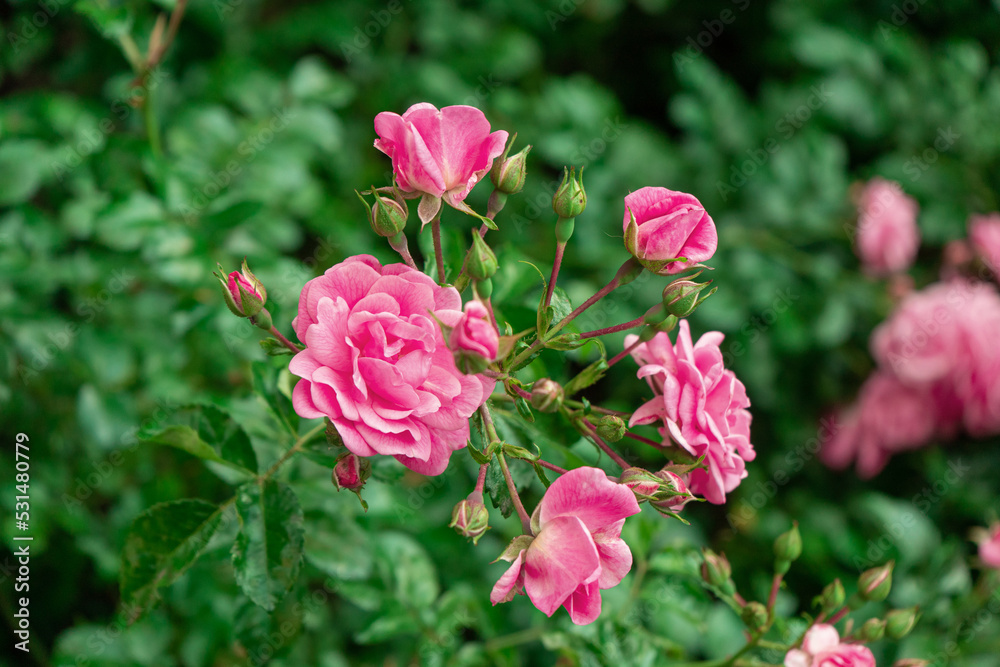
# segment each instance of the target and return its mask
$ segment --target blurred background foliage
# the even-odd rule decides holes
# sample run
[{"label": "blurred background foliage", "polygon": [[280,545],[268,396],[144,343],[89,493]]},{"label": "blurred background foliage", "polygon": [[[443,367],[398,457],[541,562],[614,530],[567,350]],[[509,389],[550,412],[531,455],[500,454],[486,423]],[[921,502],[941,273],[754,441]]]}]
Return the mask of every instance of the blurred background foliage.
[{"label": "blurred background foliage", "polygon": [[[977,600],[968,531],[997,511],[997,440],[960,443],[899,456],[872,482],[828,470],[815,459],[817,424],[833,405],[848,401],[871,367],[866,338],[891,305],[884,285],[861,276],[852,252],[850,186],[875,174],[895,179],[920,202],[924,247],[913,275],[919,286],[935,279],[944,242],[963,236],[969,213],[995,211],[1000,180],[1000,16],[995,2],[717,0],[695,3],[649,0],[302,2],[192,1],[164,62],[138,90],[118,40],[130,33],[143,52],[158,13],[171,10],[173,0],[34,0],[3,5],[0,62],[0,393],[4,470],[11,471],[14,432],[31,436],[33,656],[42,665],[323,665],[658,665],[668,656],[719,657],[742,645],[741,622],[696,584],[697,549],[706,544],[728,553],[745,596],[764,598],[770,578],[770,541],[796,519],[807,545],[778,608],[807,608],[824,583],[839,575],[851,591],[858,571],[890,557],[898,561],[891,606],[922,605],[920,629],[902,642],[874,645],[880,665],[902,656],[937,658],[935,665],[996,666],[1000,621]],[[211,275],[217,260],[231,271],[244,256],[267,287],[274,320],[287,334],[303,282],[350,254],[369,253],[391,262],[393,252],[371,233],[353,190],[389,183],[389,160],[372,148],[374,114],[418,102],[478,105],[494,124],[532,145],[528,187],[510,201],[491,240],[503,263],[493,295],[516,330],[534,324],[539,281],[523,258],[548,271],[554,245],[550,196],[563,164],[585,166],[589,208],[577,223],[560,281],[575,304],[606,282],[625,257],[621,238],[622,195],[644,185],[661,185],[696,194],[720,226],[715,295],[691,318],[695,331],[723,330],[727,360],[749,388],[758,458],[728,506],[689,505],[690,527],[646,511],[625,526],[637,565],[622,585],[605,593],[605,613],[592,627],[573,627],[563,612],[548,620],[523,599],[491,609],[487,593],[504,567],[490,564],[518,527],[494,514],[494,529],[474,548],[445,527],[452,507],[473,485],[475,466],[461,454],[442,478],[428,480],[384,465],[366,491],[370,512],[330,486],[329,469],[310,460],[294,461],[286,471],[305,511],[306,559],[298,582],[271,618],[246,600],[234,582],[224,535],[149,615],[129,627],[119,606],[119,555],[131,520],[155,502],[190,497],[219,502],[230,496],[226,483],[185,453],[137,443],[136,429],[160,425],[181,403],[214,400],[236,414],[265,464],[282,451],[251,377],[271,377],[281,362],[263,361],[258,332],[226,311]],[[633,319],[659,298],[662,280],[645,277],[582,317],[581,331]],[[648,391],[623,362],[587,395],[607,407],[634,410]],[[456,215],[447,241],[458,257],[472,224]],[[567,377],[555,354],[545,355],[529,372]],[[532,505],[542,488],[528,468],[516,471]],[[566,435],[569,454],[594,464],[595,452]],[[12,583],[6,574],[1,599],[9,623]],[[507,438],[541,442],[538,435],[507,427]],[[149,117],[129,102],[135,94],[149,101]],[[150,123],[162,138],[159,151],[147,137]],[[470,199],[484,211],[487,186]],[[10,517],[14,493],[0,497]],[[9,538],[0,557],[12,563]]]}]

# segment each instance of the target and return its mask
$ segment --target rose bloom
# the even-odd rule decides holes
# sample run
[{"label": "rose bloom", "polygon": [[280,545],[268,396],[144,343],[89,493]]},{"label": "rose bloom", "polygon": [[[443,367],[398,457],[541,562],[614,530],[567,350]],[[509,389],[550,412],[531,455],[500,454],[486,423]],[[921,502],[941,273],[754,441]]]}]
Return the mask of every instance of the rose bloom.
[{"label": "rose bloom", "polygon": [[916,256],[920,241],[919,229],[916,222],[918,210],[915,200],[905,195],[898,183],[875,177],[866,184],[859,198],[856,251],[865,269],[874,274],[881,275],[904,271],[910,266]]},{"label": "rose bloom", "polygon": [[969,221],[969,237],[974,250],[983,260],[994,274],[1000,275],[1000,213],[993,213],[988,215],[972,216]]},{"label": "rose bloom", "polygon": [[[637,377],[646,379],[656,395],[632,415],[629,426],[662,422],[659,432],[695,457],[705,456],[706,469],[692,470],[688,478],[688,489],[715,504],[724,504],[726,494],[736,488],[746,475],[745,462],[755,459],[755,452],[749,440],[751,416],[746,408],[750,405],[744,386],[731,371],[724,368],[720,345],[724,337],[720,332],[708,332],[693,345],[687,320],[681,319],[676,346],[671,344],[668,334],[661,332],[632,351],[632,356],[640,365]],[[626,348],[634,343],[638,337],[630,334],[625,340]]]},{"label": "rose bloom", "polygon": [[306,348],[290,360],[289,371],[302,378],[294,387],[293,402],[296,412],[304,418],[329,417],[349,450],[360,456],[391,455],[418,474],[438,475],[446,468],[452,451],[464,448],[470,433],[468,419],[486,400],[496,383],[490,378],[460,373],[431,313],[446,325],[453,326],[462,318],[460,294],[452,287],[439,287],[429,276],[401,264],[382,266],[374,257],[363,255],[347,259],[304,285],[293,327]]},{"label": "rose bloom", "polygon": [[490,598],[493,605],[511,600],[517,594],[525,592],[539,610],[550,616],[561,606],[567,610],[573,623],[580,625],[591,623],[600,615],[602,601],[600,591],[617,585],[631,569],[632,554],[620,535],[625,519],[641,511],[632,491],[625,486],[610,481],[603,471],[587,466],[566,472],[551,484],[535,511],[532,524],[535,535],[528,546],[515,555],[506,552],[504,558],[513,558],[512,564],[494,586]]},{"label": "rose bloom", "polygon": [[841,643],[838,631],[834,626],[826,624],[817,624],[810,628],[804,636],[801,649],[790,649],[784,659],[784,667],[875,667],[875,659],[869,648],[860,645]]},{"label": "rose bloom", "polygon": [[717,232],[714,222],[697,199],[692,195],[659,187],[644,187],[626,196],[623,229],[627,233],[633,215],[638,226],[635,248],[628,248],[638,259],[646,261],[660,261],[684,256],[688,262],[671,262],[660,273],[672,274],[684,271],[692,265],[710,259],[716,251],[718,242]]},{"label": "rose bloom", "polygon": [[466,304],[461,318],[449,335],[449,345],[453,352],[475,355],[482,358],[487,362],[491,362],[496,358],[499,348],[499,333],[490,321],[488,309],[479,300],[473,300]]},{"label": "rose bloom", "polygon": [[979,543],[979,557],[986,565],[992,568],[1000,568],[1000,524],[995,524],[987,534],[986,538]]},{"label": "rose bloom", "polygon": [[379,112],[374,121],[375,130],[379,137],[374,143],[375,147],[391,158],[395,176],[400,190],[411,192],[416,191],[444,199],[452,206],[463,201],[474,186],[491,168],[495,158],[502,154],[508,137],[507,131],[490,132],[490,124],[481,110],[463,105],[445,107],[439,110],[428,102],[412,105],[402,116],[391,112]]}]

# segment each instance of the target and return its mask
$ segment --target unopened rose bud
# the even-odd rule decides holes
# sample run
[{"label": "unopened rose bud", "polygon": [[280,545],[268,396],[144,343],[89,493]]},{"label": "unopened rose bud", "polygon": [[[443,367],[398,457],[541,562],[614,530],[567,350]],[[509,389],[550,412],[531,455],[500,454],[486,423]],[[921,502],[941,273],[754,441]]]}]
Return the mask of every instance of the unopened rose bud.
[{"label": "unopened rose bud", "polygon": [[357,492],[363,487],[371,472],[371,462],[367,459],[348,452],[338,457],[332,472],[332,480],[338,491],[344,489]]},{"label": "unopened rose bud", "polygon": [[561,218],[567,219],[576,217],[583,213],[586,207],[587,201],[586,193],[582,183],[582,167],[578,178],[575,172],[575,168],[564,169],[564,179],[554,195],[552,204],[554,212]]},{"label": "unopened rose bud", "polygon": [[406,225],[408,214],[408,209],[405,204],[395,200],[383,197],[373,188],[376,201],[371,210],[371,224],[373,231],[380,236],[391,238],[403,231]]},{"label": "unopened rose bud", "polygon": [[751,632],[758,632],[766,626],[768,619],[768,613],[766,607],[762,604],[755,601],[750,601],[743,608],[740,615],[744,623]]},{"label": "unopened rose bud", "polygon": [[563,399],[563,389],[559,384],[548,378],[543,378],[535,381],[532,387],[530,401],[532,407],[542,412],[555,412],[559,407]]},{"label": "unopened rose bud", "polygon": [[654,474],[642,468],[633,467],[625,469],[619,479],[619,482],[629,488],[636,495],[636,499],[640,502],[653,498],[656,493],[660,488],[662,480]]},{"label": "unopened rose bud", "polygon": [[919,611],[917,607],[893,610],[886,615],[886,633],[889,638],[895,640],[901,639],[910,633],[915,626],[919,617]]},{"label": "unopened rose bud", "polygon": [[776,560],[776,571],[780,574],[785,574],[788,570],[792,562],[800,557],[802,550],[802,539],[797,527],[797,523],[793,523],[793,527],[788,531],[779,536],[775,541],[774,546],[774,552]]},{"label": "unopened rose bud", "polygon": [[463,314],[457,323],[451,329],[448,339],[448,346],[452,350],[456,366],[462,373],[469,374],[479,373],[486,369],[498,353],[499,343],[499,333],[490,321],[488,309],[480,301],[474,300],[466,303]]},{"label": "unopened rose bud", "polygon": [[261,312],[267,299],[267,292],[263,285],[250,270],[245,258],[240,272],[234,271],[226,275],[222,266],[218,264],[219,272],[214,274],[220,282],[227,307],[235,314],[240,317],[252,318]]},{"label": "unopened rose bud", "polygon": [[703,580],[709,584],[718,588],[728,595],[732,595],[735,589],[731,580],[731,567],[728,561],[723,554],[718,554],[708,549],[704,549],[703,555],[704,559],[701,569],[701,573]]},{"label": "unopened rose bud", "polygon": [[516,194],[522,190],[526,179],[526,158],[532,147],[529,145],[511,157],[503,156],[493,164],[490,174],[490,178],[495,188],[505,194]]},{"label": "unopened rose bud", "polygon": [[822,612],[829,615],[842,607],[845,601],[846,595],[844,587],[840,579],[836,579],[823,589],[822,593],[816,598],[816,602],[819,606]]},{"label": "unopened rose bud", "polygon": [[869,569],[860,575],[858,582],[858,594],[863,600],[871,602],[879,602],[885,600],[890,591],[892,582],[892,571],[894,567],[894,561],[890,561],[884,565]]},{"label": "unopened rose bud", "polygon": [[597,432],[599,437],[608,442],[618,442],[623,438],[627,429],[626,424],[622,418],[614,415],[605,415],[597,422]]},{"label": "unopened rose bud", "polygon": [[489,514],[483,500],[482,492],[473,491],[468,497],[457,504],[453,509],[452,520],[449,526],[455,529],[457,533],[471,539],[475,545],[482,536],[489,528],[488,522]]},{"label": "unopened rose bud", "polygon": [[477,230],[473,230],[472,237],[472,248],[470,252],[467,268],[469,275],[473,280],[482,281],[489,279],[496,273],[498,266],[496,256],[480,235]]},{"label": "unopened rose bud", "polygon": [[703,297],[699,297],[700,293],[712,282],[696,283],[690,280],[677,280],[668,285],[662,293],[663,303],[668,313],[676,317],[681,318],[691,315],[702,302],[716,290],[713,289]]},{"label": "unopened rose bud", "polygon": [[654,474],[661,480],[660,488],[651,504],[656,509],[675,514],[679,513],[687,503],[696,498],[690,491],[683,477],[672,471],[665,468]]},{"label": "unopened rose bud", "polygon": [[880,640],[885,635],[886,627],[886,621],[876,618],[872,618],[863,623],[857,632],[857,637],[862,642],[871,642]]}]

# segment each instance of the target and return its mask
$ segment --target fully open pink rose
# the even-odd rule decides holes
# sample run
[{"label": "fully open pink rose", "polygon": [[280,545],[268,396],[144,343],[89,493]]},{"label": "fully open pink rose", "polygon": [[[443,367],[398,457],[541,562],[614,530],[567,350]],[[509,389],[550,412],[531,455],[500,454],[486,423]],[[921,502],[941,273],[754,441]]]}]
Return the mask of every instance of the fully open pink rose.
[{"label": "fully open pink rose", "polygon": [[912,263],[919,247],[920,236],[916,221],[918,210],[915,200],[905,195],[898,183],[875,177],[866,185],[859,198],[858,207],[859,218],[857,228],[856,251],[867,271],[878,275],[882,275],[906,270]]},{"label": "fully open pink rose", "polygon": [[786,655],[784,661],[785,667],[875,667],[875,659],[869,648],[860,645],[841,643],[839,634],[834,626],[826,624],[816,624],[807,631],[803,640],[801,649],[791,649]]},{"label": "fully open pink rose", "polygon": [[971,216],[969,223],[969,238],[975,251],[995,275],[1000,275],[1000,212],[987,215]]},{"label": "fully open pink rose", "polygon": [[610,481],[602,470],[582,466],[565,473],[549,487],[535,512],[532,523],[538,526],[537,533],[526,548],[515,554],[504,554],[514,561],[493,588],[490,599],[493,605],[511,600],[517,594],[525,592],[538,609],[550,617],[560,606],[565,607],[574,623],[579,625],[593,622],[601,612],[601,590],[616,586],[631,568],[632,558],[629,548],[619,536],[626,517],[639,513],[640,509],[633,493],[625,486]]},{"label": "fully open pink rose", "polygon": [[471,189],[491,168],[495,158],[502,154],[509,134],[505,131],[490,132],[490,125],[482,111],[470,106],[448,106],[439,110],[428,102],[412,105],[402,116],[391,112],[378,113],[373,124],[379,137],[374,144],[376,148],[390,157],[398,185],[404,191],[425,193],[434,197],[443,198],[452,206],[464,200]]},{"label": "fully open pink rose", "polygon": [[292,398],[297,413],[306,418],[330,417],[348,449],[360,456],[391,455],[416,472],[434,476],[445,470],[452,451],[464,448],[469,434],[469,418],[492,392],[494,381],[477,375],[459,373],[439,326],[429,312],[451,327],[462,318],[460,294],[452,287],[439,287],[431,278],[402,264],[382,266],[374,257],[362,255],[347,259],[304,285],[293,327],[306,348],[290,360],[289,371],[303,379],[296,384]]},{"label": "fully open pink rose", "polygon": [[692,195],[659,187],[645,187],[626,196],[623,229],[626,233],[626,242],[628,246],[628,229],[633,215],[638,226],[635,239],[635,246],[628,249],[639,259],[645,261],[660,261],[680,257],[686,258],[688,262],[671,262],[660,272],[671,274],[681,272],[693,264],[711,259],[717,249],[718,239],[715,224],[698,200]]},{"label": "fully open pink rose", "polygon": [[[721,504],[725,502],[725,494],[735,489],[746,475],[745,462],[755,459],[755,452],[749,440],[751,416],[746,408],[750,405],[744,386],[731,371],[724,368],[720,345],[724,337],[720,332],[707,332],[693,346],[688,321],[681,319],[676,346],[672,345],[668,334],[662,332],[633,350],[632,355],[640,365],[637,377],[646,378],[656,395],[632,415],[629,426],[662,422],[660,433],[696,457],[705,456],[706,469],[696,469],[689,474],[688,485],[690,490],[712,503]],[[636,341],[638,336],[630,335],[625,340],[626,348]]]},{"label": "fully open pink rose", "polygon": [[488,363],[493,361],[497,357],[499,346],[499,335],[497,330],[490,321],[489,312],[482,302],[474,300],[467,303],[462,316],[456,326],[452,329],[449,339],[449,345],[453,352],[459,355],[473,355]]},{"label": "fully open pink rose", "polygon": [[1000,569],[1000,524],[995,524],[986,535],[986,539],[979,542],[979,557],[987,566]]}]

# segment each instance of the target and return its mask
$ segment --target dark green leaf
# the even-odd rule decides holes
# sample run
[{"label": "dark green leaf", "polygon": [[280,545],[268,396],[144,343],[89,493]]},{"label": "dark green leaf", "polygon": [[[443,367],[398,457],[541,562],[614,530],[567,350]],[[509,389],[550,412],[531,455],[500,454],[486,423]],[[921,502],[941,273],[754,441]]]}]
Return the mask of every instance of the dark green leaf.
[{"label": "dark green leaf", "polygon": [[513,511],[513,503],[500,466],[495,458],[490,461],[484,487],[492,501],[494,507],[500,510],[503,517],[506,518],[510,516]]},{"label": "dark green leaf", "polygon": [[237,582],[248,597],[264,609],[271,610],[295,582],[303,555],[303,514],[296,495],[287,485],[271,480],[250,482],[237,489],[236,508],[240,523],[240,529],[232,549],[232,560]]},{"label": "dark green leaf", "polygon": [[244,473],[256,474],[258,468],[256,456],[247,434],[224,410],[211,405],[188,405],[178,409],[154,426],[160,430],[145,430],[139,434],[140,439],[153,443],[176,447],[204,460],[216,462]]}]

